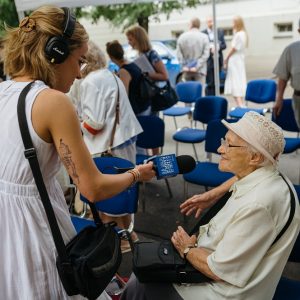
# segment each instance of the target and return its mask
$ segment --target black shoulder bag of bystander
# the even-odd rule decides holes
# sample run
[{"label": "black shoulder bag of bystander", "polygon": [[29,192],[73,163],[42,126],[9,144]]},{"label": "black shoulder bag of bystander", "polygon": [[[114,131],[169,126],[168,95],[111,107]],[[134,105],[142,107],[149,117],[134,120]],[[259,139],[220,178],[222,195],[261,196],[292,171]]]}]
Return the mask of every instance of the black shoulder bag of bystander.
[{"label": "black shoulder bag of bystander", "polygon": [[117,232],[113,229],[114,223],[103,224],[98,215],[96,207],[93,203],[89,203],[94,219],[96,226],[88,226],[81,231],[69,242],[65,245],[56,219],[55,214],[46,189],[40,169],[36,151],[33,145],[28,126],[25,111],[25,99],[33,83],[31,81],[22,91],[20,95],[17,108],[19,125],[25,149],[24,153],[29,162],[48,220],[58,254],[56,262],[59,275],[63,285],[66,291],[69,296],[81,294],[89,299],[96,299],[104,290],[115,274],[121,262],[121,256],[120,241]]}]

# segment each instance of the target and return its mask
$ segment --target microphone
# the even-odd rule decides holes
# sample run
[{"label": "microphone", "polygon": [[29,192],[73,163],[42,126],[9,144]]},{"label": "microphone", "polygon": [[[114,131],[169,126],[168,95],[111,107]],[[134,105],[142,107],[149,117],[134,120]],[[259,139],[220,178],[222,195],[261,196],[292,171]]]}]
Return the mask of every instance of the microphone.
[{"label": "microphone", "polygon": [[[176,157],[175,154],[170,154],[166,155],[159,155],[153,156],[144,161],[144,164],[152,160],[154,165],[154,170],[156,171],[156,175],[157,179],[161,179],[170,177],[174,177],[179,174],[183,174],[191,172],[196,166],[196,162],[192,156],[186,155],[181,155]],[[119,173],[123,173],[133,168],[134,167],[126,168],[121,168],[113,167]]]}]

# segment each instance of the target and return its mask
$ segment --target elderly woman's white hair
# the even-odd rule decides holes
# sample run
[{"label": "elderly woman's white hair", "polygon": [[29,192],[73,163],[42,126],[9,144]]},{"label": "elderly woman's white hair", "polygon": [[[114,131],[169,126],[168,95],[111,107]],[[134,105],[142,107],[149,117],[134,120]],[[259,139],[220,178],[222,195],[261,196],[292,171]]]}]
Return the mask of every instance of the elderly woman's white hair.
[{"label": "elderly woman's white hair", "polygon": [[86,57],[88,64],[87,66],[82,73],[83,77],[87,76],[90,72],[101,69],[105,68],[107,63],[106,60],[105,54],[104,53],[94,42],[90,41],[88,43],[88,51],[86,55]]},{"label": "elderly woman's white hair", "polygon": [[269,119],[253,111],[250,111],[245,114],[238,122],[234,123],[229,123],[222,119],[222,122],[228,129],[232,131],[249,144],[251,148],[260,153],[264,156],[266,160],[275,165],[277,164],[280,154],[284,151],[285,142],[283,132],[281,128]]}]

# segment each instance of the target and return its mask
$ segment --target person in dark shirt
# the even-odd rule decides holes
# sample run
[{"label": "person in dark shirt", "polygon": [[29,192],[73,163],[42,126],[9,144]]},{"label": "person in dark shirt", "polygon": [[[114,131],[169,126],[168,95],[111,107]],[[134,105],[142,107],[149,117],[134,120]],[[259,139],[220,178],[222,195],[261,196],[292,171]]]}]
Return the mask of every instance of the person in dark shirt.
[{"label": "person in dark shirt", "polygon": [[150,113],[150,100],[146,101],[141,101],[139,95],[139,91],[140,81],[142,76],[142,72],[140,68],[133,62],[129,63],[124,56],[124,51],[122,45],[116,40],[106,43],[106,50],[111,60],[120,68],[119,72],[119,76],[123,83],[125,87],[132,107],[135,114],[138,115],[145,114],[148,110]]}]

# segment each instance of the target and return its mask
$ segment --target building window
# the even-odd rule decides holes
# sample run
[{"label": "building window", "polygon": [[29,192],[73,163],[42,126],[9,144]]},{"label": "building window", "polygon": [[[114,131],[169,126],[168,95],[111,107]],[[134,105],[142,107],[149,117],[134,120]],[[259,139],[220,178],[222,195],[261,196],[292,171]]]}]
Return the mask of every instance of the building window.
[{"label": "building window", "polygon": [[277,32],[292,32],[293,28],[293,24],[291,23],[283,23],[279,24],[275,24],[275,25]]},{"label": "building window", "polygon": [[227,40],[231,39],[233,35],[233,29],[230,27],[224,27],[226,28],[222,28],[224,32],[224,38]]},{"label": "building window", "polygon": [[291,37],[293,33],[293,23],[291,22],[287,22],[283,23],[274,23],[274,38],[278,38]]}]

